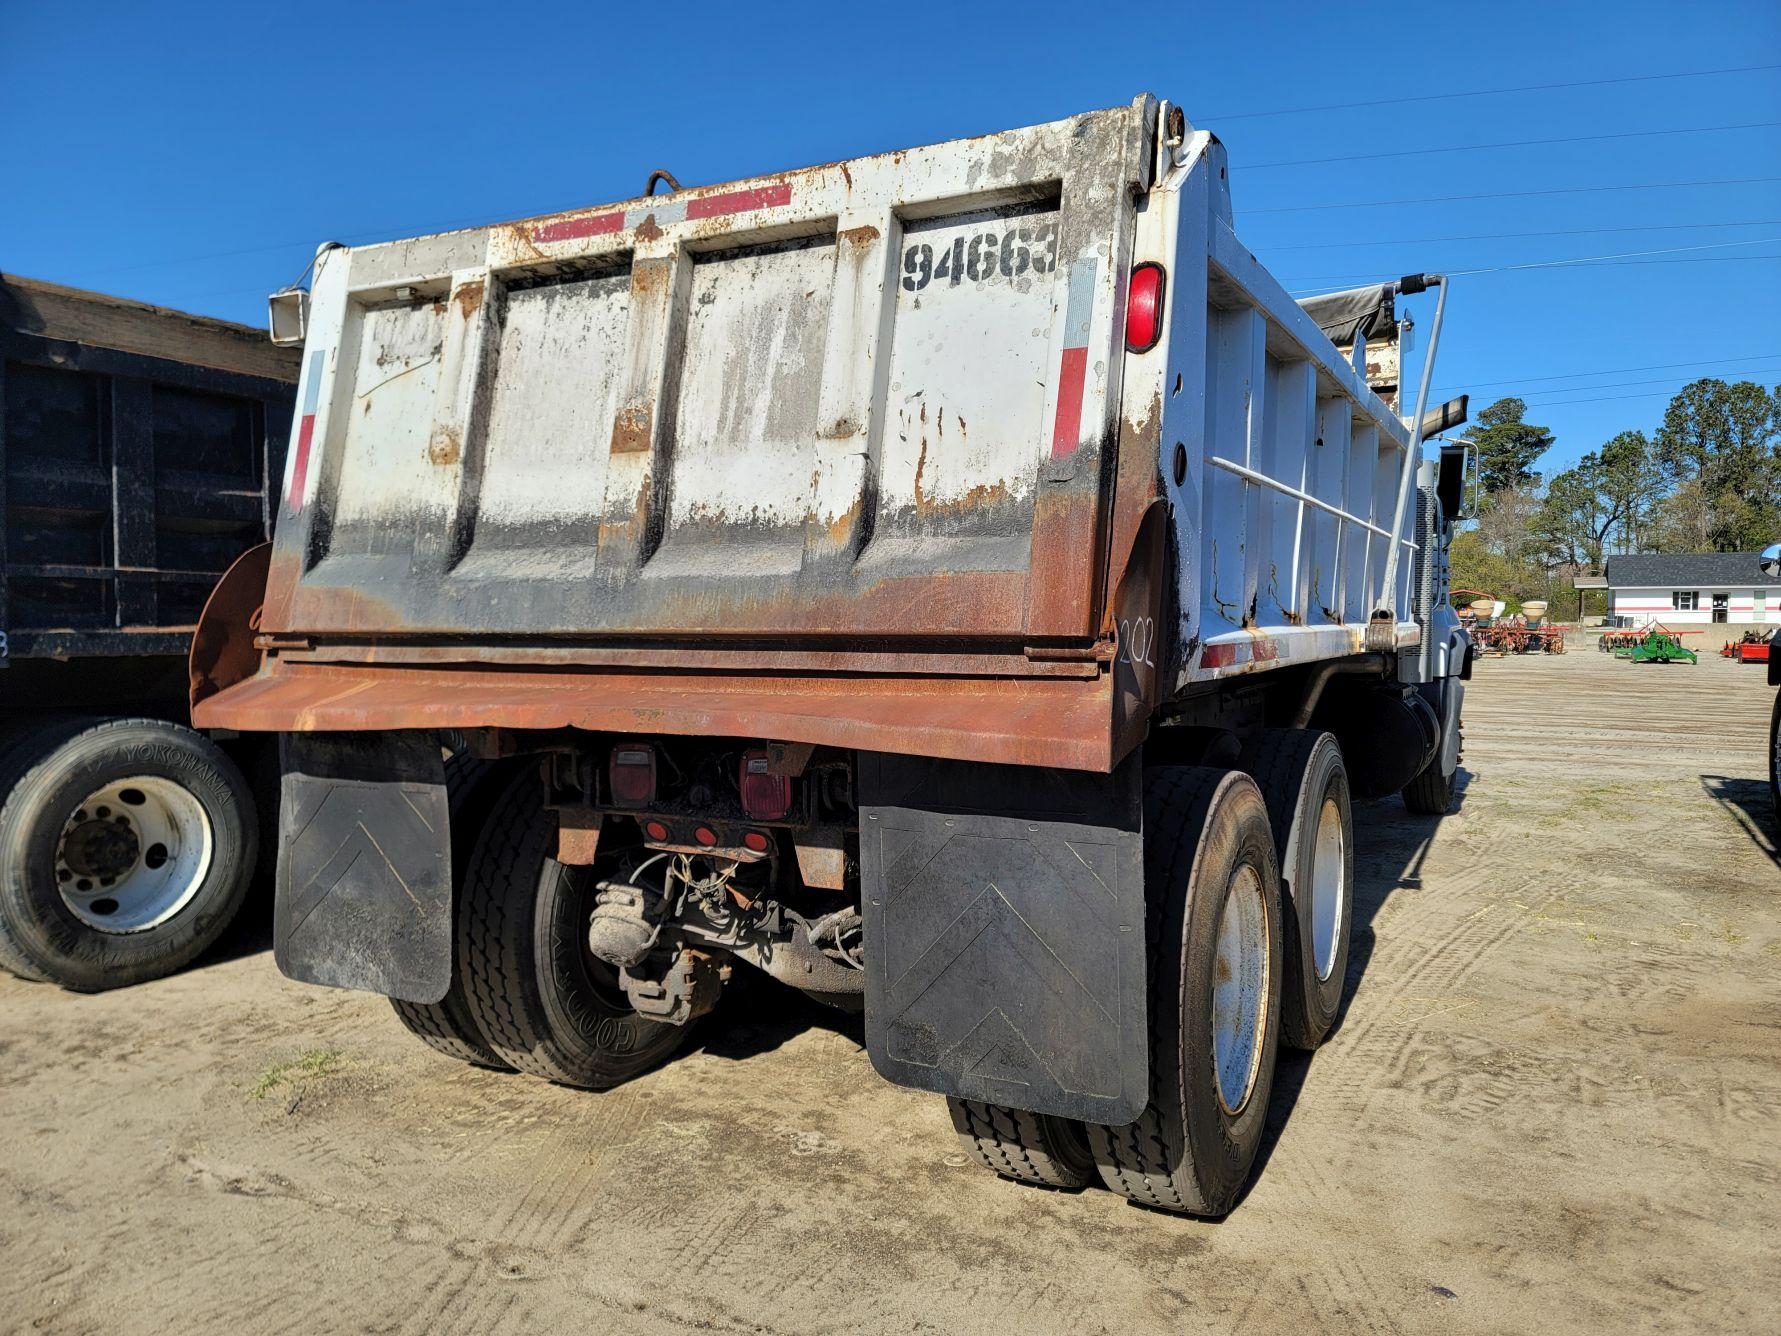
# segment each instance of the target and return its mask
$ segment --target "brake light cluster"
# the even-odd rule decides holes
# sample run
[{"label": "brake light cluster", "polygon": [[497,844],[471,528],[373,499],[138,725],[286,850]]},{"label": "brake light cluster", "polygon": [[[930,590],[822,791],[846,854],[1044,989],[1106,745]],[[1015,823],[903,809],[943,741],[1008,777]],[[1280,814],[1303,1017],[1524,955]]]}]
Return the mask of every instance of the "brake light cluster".
[{"label": "brake light cluster", "polygon": [[[763,748],[743,752],[739,765],[738,794],[743,812],[751,821],[780,821],[790,814],[793,804],[793,777],[773,773],[768,751]],[[612,804],[623,808],[646,809],[657,801],[657,757],[654,745],[646,742],[626,742],[613,747],[608,760],[608,783]],[[665,844],[688,840],[689,832],[671,821],[653,817],[639,818],[643,833],[650,842]],[[700,823],[690,829],[690,842],[702,848],[733,847],[737,835]],[[755,854],[765,854],[772,848],[772,838],[766,831],[748,830],[740,833],[740,846]]]},{"label": "brake light cluster", "polygon": [[781,820],[790,812],[792,798],[792,781],[790,776],[771,774],[769,755],[764,749],[745,752],[740,762],[739,789],[742,808],[752,818],[758,820]]},{"label": "brake light cluster", "polygon": [[620,744],[612,750],[609,763],[609,783],[613,801],[621,807],[646,807],[654,801],[656,792],[655,749],[647,743]]}]

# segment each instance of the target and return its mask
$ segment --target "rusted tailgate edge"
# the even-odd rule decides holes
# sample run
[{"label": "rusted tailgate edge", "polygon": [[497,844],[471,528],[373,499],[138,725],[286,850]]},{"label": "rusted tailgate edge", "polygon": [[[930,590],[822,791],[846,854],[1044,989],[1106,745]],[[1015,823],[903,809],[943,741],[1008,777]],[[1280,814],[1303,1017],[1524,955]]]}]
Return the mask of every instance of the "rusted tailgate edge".
[{"label": "rusted tailgate edge", "polygon": [[199,703],[193,713],[197,727],[286,732],[496,727],[746,737],[967,760],[1108,772],[1137,739],[1114,740],[1112,679],[1037,678],[1017,682],[959,678],[759,676],[590,672],[539,672],[285,664],[274,661],[253,677]]}]

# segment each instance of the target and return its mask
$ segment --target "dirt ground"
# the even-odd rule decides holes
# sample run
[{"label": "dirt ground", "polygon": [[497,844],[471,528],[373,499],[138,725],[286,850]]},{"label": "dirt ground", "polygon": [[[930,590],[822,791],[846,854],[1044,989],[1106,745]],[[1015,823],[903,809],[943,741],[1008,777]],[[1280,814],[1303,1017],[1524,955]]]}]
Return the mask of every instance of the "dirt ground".
[{"label": "dirt ground", "polygon": [[627,1088],[593,1095],[456,1065],[409,1039],[381,999],[290,984],[276,974],[261,921],[201,968],[149,986],[90,998],[0,979],[0,1329],[24,1331],[731,1332],[1051,1332],[1248,1330],[1776,1329],[1781,1301],[1781,890],[1763,756],[1771,694],[1758,670],[1706,657],[1698,666],[1631,666],[1578,648],[1563,658],[1480,663],[1468,700],[1464,790],[1458,812],[1437,824],[1390,802],[1359,809],[1359,893],[1346,1020],[1316,1056],[1283,1058],[1259,1181],[1231,1217],[1216,1224],[1145,1212],[1102,1190],[1059,1196],[1006,1183],[963,1161],[939,1098],[888,1086],[872,1073],[854,1028],[765,984],[728,998],[683,1059]]}]

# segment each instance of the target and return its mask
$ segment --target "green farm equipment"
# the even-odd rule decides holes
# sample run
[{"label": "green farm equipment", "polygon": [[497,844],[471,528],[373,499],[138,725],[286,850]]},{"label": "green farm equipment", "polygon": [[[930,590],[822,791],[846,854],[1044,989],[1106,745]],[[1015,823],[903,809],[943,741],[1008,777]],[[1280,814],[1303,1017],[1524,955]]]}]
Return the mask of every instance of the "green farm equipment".
[{"label": "green farm equipment", "polygon": [[1676,635],[1659,627],[1650,631],[1642,637],[1615,650],[1615,656],[1636,663],[1665,663],[1686,661],[1692,664],[1698,661],[1697,653],[1685,647]]}]

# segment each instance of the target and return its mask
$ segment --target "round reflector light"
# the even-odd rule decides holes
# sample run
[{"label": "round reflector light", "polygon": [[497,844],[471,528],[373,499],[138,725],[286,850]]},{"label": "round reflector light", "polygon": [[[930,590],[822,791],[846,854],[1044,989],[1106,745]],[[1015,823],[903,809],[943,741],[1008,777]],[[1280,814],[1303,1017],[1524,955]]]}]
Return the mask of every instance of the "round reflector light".
[{"label": "round reflector light", "polygon": [[1159,341],[1163,320],[1163,300],[1166,283],[1164,267],[1154,262],[1146,262],[1134,267],[1128,292],[1126,322],[1126,339],[1128,350],[1135,353],[1148,352]]}]

